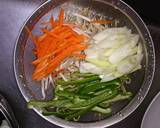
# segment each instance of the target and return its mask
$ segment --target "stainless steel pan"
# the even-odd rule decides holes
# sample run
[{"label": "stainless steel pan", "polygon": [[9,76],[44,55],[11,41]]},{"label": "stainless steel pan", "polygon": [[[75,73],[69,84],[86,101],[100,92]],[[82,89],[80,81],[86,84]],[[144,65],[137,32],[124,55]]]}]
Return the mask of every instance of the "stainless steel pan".
[{"label": "stainless steel pan", "polygon": [[[120,21],[119,26],[126,26],[131,29],[132,29],[134,33],[138,33],[140,35],[143,48],[145,56],[143,62],[143,68],[139,71],[131,75],[133,83],[127,87],[135,94],[135,95],[131,102],[125,102],[119,103],[113,106],[114,111],[113,115],[104,119],[98,120],[98,118],[93,116],[86,116],[82,121],[78,122],[71,122],[55,117],[44,117],[38,109],[34,109],[39,115],[47,120],[52,123],[58,125],[62,127],[72,127],[91,128],[95,127],[97,128],[110,126],[122,120],[132,113],[141,103],[145,97],[149,89],[152,82],[155,66],[155,56],[153,43],[149,32],[146,26],[142,20],[134,10],[122,1],[118,0],[59,0],[49,0],[40,6],[27,20],[22,28],[18,37],[17,42],[15,46],[14,57],[14,70],[17,83],[22,94],[27,101],[34,99],[41,99],[42,96],[40,87],[39,85],[40,83],[32,81],[31,76],[33,71],[33,67],[30,63],[35,59],[32,53],[32,49],[34,48],[33,44],[27,32],[24,28],[26,25],[29,29],[33,29],[32,32],[38,34],[39,34],[40,23],[51,16],[52,13],[55,17],[57,15],[61,5],[74,11],[78,7],[90,7],[95,11],[107,16],[112,19],[117,19]],[[52,97],[52,86],[47,92],[48,99]],[[73,5],[71,8],[71,2]]]}]

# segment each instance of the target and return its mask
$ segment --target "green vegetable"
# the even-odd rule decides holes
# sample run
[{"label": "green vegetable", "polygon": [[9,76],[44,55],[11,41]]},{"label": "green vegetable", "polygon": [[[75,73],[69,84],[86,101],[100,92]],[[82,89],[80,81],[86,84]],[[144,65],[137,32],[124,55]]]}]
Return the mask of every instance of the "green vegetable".
[{"label": "green vegetable", "polygon": [[[83,74],[77,73],[81,79],[79,80],[74,80],[66,82],[62,81],[57,81],[62,84],[60,84],[56,86],[54,91],[55,97],[53,100],[47,101],[32,101],[28,102],[28,106],[29,108],[36,107],[41,109],[44,116],[49,116],[53,115],[68,120],[78,121],[81,116],[86,114],[91,111],[96,112],[103,114],[111,114],[112,110],[110,107],[111,104],[118,101],[129,99],[132,95],[133,94],[129,92],[121,93],[123,92],[121,88],[120,87],[126,82],[130,82],[130,78],[128,76],[124,76],[114,80],[106,82],[100,82],[100,80],[99,76],[89,73],[85,73]],[[51,110],[54,108],[56,111]]]},{"label": "green vegetable", "polygon": [[85,101],[78,103],[72,104],[68,104],[66,107],[69,109],[74,110],[85,109],[89,107],[93,107],[104,101],[114,97],[117,95],[118,91],[116,90],[106,90],[105,92],[99,95]]},{"label": "green vegetable", "polygon": [[65,120],[74,120],[74,118],[76,118],[85,114],[89,112],[91,108],[86,108],[88,109],[84,109],[80,110],[77,112],[73,114],[69,115],[66,117],[65,116]]},{"label": "green vegetable", "polygon": [[89,82],[96,81],[97,80],[101,80],[99,76],[94,76],[80,80],[70,81],[67,82],[63,81],[58,80],[60,81],[57,81],[57,84],[65,86],[68,85],[78,85],[83,84]]},{"label": "green vegetable", "polygon": [[73,73],[72,76],[73,77],[86,77],[99,76],[97,74],[87,73],[83,73],[75,72],[77,73]]},{"label": "green vegetable", "polygon": [[[86,108],[88,109],[83,109],[73,114],[69,115],[66,117],[64,118],[67,120],[75,120],[73,119],[83,115],[87,113],[91,110],[91,107]],[[97,107],[97,106],[93,108],[92,111],[101,112],[99,113],[106,114],[110,114],[112,111],[110,108],[104,109],[100,107]]]},{"label": "green vegetable", "polygon": [[32,100],[34,101],[29,101],[28,104],[29,109],[30,108],[37,107],[41,108],[50,107],[63,107],[71,102],[69,101],[71,100],[65,100],[67,99],[63,100],[58,100],[44,101],[36,101]]},{"label": "green vegetable", "polygon": [[[94,107],[101,102],[105,100],[109,99],[113,97],[117,94],[117,91],[115,90],[111,91],[110,89],[110,92],[106,92],[101,95],[97,96],[98,97],[93,98],[90,100],[80,104],[76,104],[69,107],[71,107],[75,109],[80,108],[81,110],[76,113],[73,114],[66,117],[65,119],[68,120],[72,120],[77,117],[80,116],[81,116],[87,113]],[[98,109],[96,108],[95,108],[96,110]],[[100,111],[100,110],[98,107],[99,111]]]},{"label": "green vegetable", "polygon": [[63,91],[57,91],[55,94],[58,96],[69,99],[74,99],[76,97],[83,98],[81,99],[86,99],[91,98],[89,96],[77,94],[73,92],[70,92],[65,90]]},{"label": "green vegetable", "polygon": [[107,108],[105,109],[101,107],[97,106],[96,105],[93,109],[92,107],[92,111],[93,111],[105,114],[109,114],[113,111],[112,110],[111,108]]},{"label": "green vegetable", "polygon": [[94,83],[90,84],[87,86],[86,86],[79,91],[80,94],[84,94],[93,93],[95,91],[102,89],[106,87],[109,87],[110,89],[111,85],[118,85],[116,86],[120,85],[120,81],[116,80],[112,80],[114,81],[104,82]]},{"label": "green vegetable", "polygon": [[53,115],[63,118],[69,115],[71,115],[75,113],[77,111],[65,112],[52,112],[48,111],[44,111],[41,113],[45,116],[49,116]]},{"label": "green vegetable", "polygon": [[131,92],[127,92],[124,94],[119,94],[115,97],[111,99],[105,101],[101,103],[100,102],[100,106],[104,107],[108,107],[109,105],[109,104],[113,103],[124,100],[129,99],[131,98],[133,94]]}]

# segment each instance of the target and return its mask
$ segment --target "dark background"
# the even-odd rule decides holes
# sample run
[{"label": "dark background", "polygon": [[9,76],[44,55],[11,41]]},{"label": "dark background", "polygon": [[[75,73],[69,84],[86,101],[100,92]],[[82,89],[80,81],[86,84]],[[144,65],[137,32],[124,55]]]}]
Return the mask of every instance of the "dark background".
[{"label": "dark background", "polygon": [[[16,83],[13,72],[13,50],[16,39],[20,29],[24,22],[27,18],[39,5],[46,0],[0,0],[0,91],[6,98],[9,102],[12,107],[16,117],[19,123],[21,128],[54,128],[58,127],[51,124],[40,117],[33,111],[26,108],[26,103],[19,90]],[[160,66],[160,26],[160,9],[158,1],[140,0],[123,0],[134,8],[140,15],[146,23],[151,33],[154,42],[156,53],[156,68],[154,80],[151,88],[147,96],[144,101],[137,110],[133,113],[127,118],[121,122],[109,128],[140,128],[141,121],[145,111],[152,98],[157,94],[160,89],[159,78],[160,74],[159,70]]]}]

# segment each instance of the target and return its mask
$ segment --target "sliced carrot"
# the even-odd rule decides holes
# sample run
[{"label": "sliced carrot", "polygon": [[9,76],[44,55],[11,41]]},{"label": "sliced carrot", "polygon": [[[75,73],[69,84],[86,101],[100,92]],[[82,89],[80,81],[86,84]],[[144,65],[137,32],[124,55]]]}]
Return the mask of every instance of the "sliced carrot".
[{"label": "sliced carrot", "polygon": [[54,36],[53,37],[58,39],[60,37],[58,35],[54,34],[55,33],[48,31],[50,30],[44,29],[42,29],[42,33],[43,32],[50,36]]},{"label": "sliced carrot", "polygon": [[53,39],[50,43],[50,46],[47,50],[46,54],[48,54],[56,50],[58,46],[57,45],[57,41],[56,43]]},{"label": "sliced carrot", "polygon": [[[46,38],[47,34],[43,34],[44,35],[40,36],[39,35],[38,42],[41,42]],[[62,28],[63,27],[57,26],[55,28],[50,31],[53,32],[53,33]]]},{"label": "sliced carrot", "polygon": [[77,48],[72,46],[68,48],[60,54],[53,60],[51,61],[46,71],[46,75],[50,74],[53,70],[54,70],[60,65],[62,61],[68,57],[70,57],[72,54],[76,49]]},{"label": "sliced carrot", "polygon": [[44,67],[47,67],[48,66],[47,61],[48,60],[43,61],[42,63],[38,64],[32,76],[33,79],[35,80],[41,77],[41,76],[45,76],[45,72]]},{"label": "sliced carrot", "polygon": [[54,55],[59,52],[68,47],[68,45],[65,45],[56,50],[51,53],[48,54],[32,62],[32,64],[36,65],[37,64],[46,59]]},{"label": "sliced carrot", "polygon": [[60,11],[58,22],[60,26],[61,25],[63,24],[64,14],[64,10],[63,7]]},{"label": "sliced carrot", "polygon": [[112,21],[110,20],[94,20],[89,22],[91,23],[104,24],[112,24]]},{"label": "sliced carrot", "polygon": [[40,57],[44,56],[46,54],[47,50],[50,46],[50,44],[52,40],[53,39],[49,37],[45,39],[44,42],[41,43],[42,48],[39,50],[38,55]]},{"label": "sliced carrot", "polygon": [[52,27],[53,28],[57,26],[54,20],[53,14],[52,16],[51,14],[50,23]]},{"label": "sliced carrot", "polygon": [[79,34],[72,29],[77,26],[73,25],[74,24],[66,24],[63,22],[64,18],[64,11],[62,8],[56,22],[53,17],[52,15],[49,22],[50,23],[52,28],[50,29],[42,29],[43,34],[37,38],[36,37],[29,33],[32,37],[32,38],[36,45],[35,52],[37,59],[32,62],[33,65],[35,65],[35,69],[32,78],[34,80],[40,80],[48,75],[53,73],[53,77],[57,76],[62,70],[55,71],[60,65],[63,61],[69,57],[75,57],[78,59],[83,59],[87,56],[83,54],[81,54],[81,51],[86,50],[84,49],[88,48],[88,45],[83,43],[85,40],[88,40],[88,37],[84,36],[86,35]]}]

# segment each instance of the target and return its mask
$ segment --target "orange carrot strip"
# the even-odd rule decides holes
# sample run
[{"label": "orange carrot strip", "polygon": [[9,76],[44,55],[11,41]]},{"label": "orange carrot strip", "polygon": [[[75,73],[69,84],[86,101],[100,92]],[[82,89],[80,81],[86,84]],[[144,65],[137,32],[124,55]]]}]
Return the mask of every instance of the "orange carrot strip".
[{"label": "orange carrot strip", "polygon": [[43,32],[47,34],[56,38],[58,38],[60,37],[52,32],[50,32],[50,31],[46,29],[42,29],[42,33]]},{"label": "orange carrot strip", "polygon": [[34,74],[32,75],[32,79],[35,80],[39,81],[40,80],[44,77],[45,77],[45,72],[41,72],[38,74]]},{"label": "orange carrot strip", "polygon": [[57,26],[57,24],[55,23],[53,15],[51,15],[50,22],[50,23],[52,27],[53,28]]},{"label": "orange carrot strip", "polygon": [[[49,21],[52,27],[53,28],[49,30],[47,29],[43,29],[41,30],[45,33],[43,35],[39,36],[36,42],[38,45],[36,48],[36,53],[37,59],[31,63],[36,66],[35,70],[32,77],[35,80],[40,80],[44,77],[52,73],[65,59],[71,56],[74,56],[78,58],[79,59],[83,59],[87,56],[83,54],[81,54],[81,50],[82,51],[89,47],[88,46],[87,44],[83,44],[83,42],[89,38],[84,35],[82,35],[74,31],[73,28],[77,26],[75,26],[71,24],[67,24],[63,23],[64,15],[64,11],[62,8],[58,17],[58,21],[55,21],[52,15]],[[61,71],[56,71],[53,75],[53,76],[57,76],[60,72]]]},{"label": "orange carrot strip", "polygon": [[[38,38],[38,42],[41,42],[46,38],[47,34],[44,34]],[[63,27],[58,26],[53,29],[49,31],[52,33],[53,33],[58,30],[62,28]]]},{"label": "orange carrot strip", "polygon": [[51,53],[57,49],[57,41],[56,43],[53,39],[53,41],[51,41],[50,46],[47,50],[46,54],[47,54]]},{"label": "orange carrot strip", "polygon": [[[48,66],[46,68],[46,65],[43,69],[42,67],[40,71],[39,69],[35,74],[34,73],[33,80],[35,77],[34,76],[39,76],[36,74],[41,74],[41,71],[42,73],[45,69],[45,76],[46,76],[51,73],[54,69],[58,67],[58,64],[59,66],[61,62],[66,58],[70,56],[71,56],[74,51],[78,50],[80,48],[77,49],[77,46],[71,46],[69,47],[55,58],[51,61],[50,62]],[[38,80],[41,79],[36,77],[37,81]]]},{"label": "orange carrot strip", "polygon": [[48,58],[54,55],[59,52],[68,47],[68,45],[65,45],[63,46],[49,54],[37,59],[38,60],[33,61],[32,64],[35,65]]},{"label": "orange carrot strip", "polygon": [[94,20],[89,22],[91,23],[104,24],[112,24],[112,21],[108,20]]},{"label": "orange carrot strip", "polygon": [[42,44],[43,46],[39,52],[39,57],[41,57],[45,55],[47,51],[47,50],[50,46],[50,44],[52,40],[53,39],[49,37],[47,38],[46,39]]},{"label": "orange carrot strip", "polygon": [[[60,65],[61,62],[68,57],[71,56],[74,51],[79,51],[83,50],[87,48],[87,45],[86,45],[79,44],[75,46],[71,46],[65,49],[67,50],[63,51],[62,52],[62,53],[58,55],[52,60],[50,61],[48,65],[43,67],[36,72],[35,71],[35,75],[34,73],[33,80],[35,77],[34,76],[36,76],[36,74],[38,74],[44,71],[45,69],[45,76],[47,76],[49,74]],[[39,79],[38,77],[37,79]]]},{"label": "orange carrot strip", "polygon": [[51,61],[46,71],[46,75],[50,74],[50,73],[60,65],[63,60],[72,55],[72,54],[76,49],[77,48],[72,46],[70,47],[69,47],[55,58],[55,59]]},{"label": "orange carrot strip", "polygon": [[[35,80],[42,77],[43,78],[45,76],[45,70],[43,70],[44,69],[44,67],[47,67],[48,66],[47,60],[44,61],[42,63],[38,64],[38,66],[36,68],[32,76],[32,77]],[[42,76],[43,76],[43,77]]]},{"label": "orange carrot strip", "polygon": [[59,25],[62,25],[64,17],[64,9],[61,9],[60,12],[58,21]]}]

